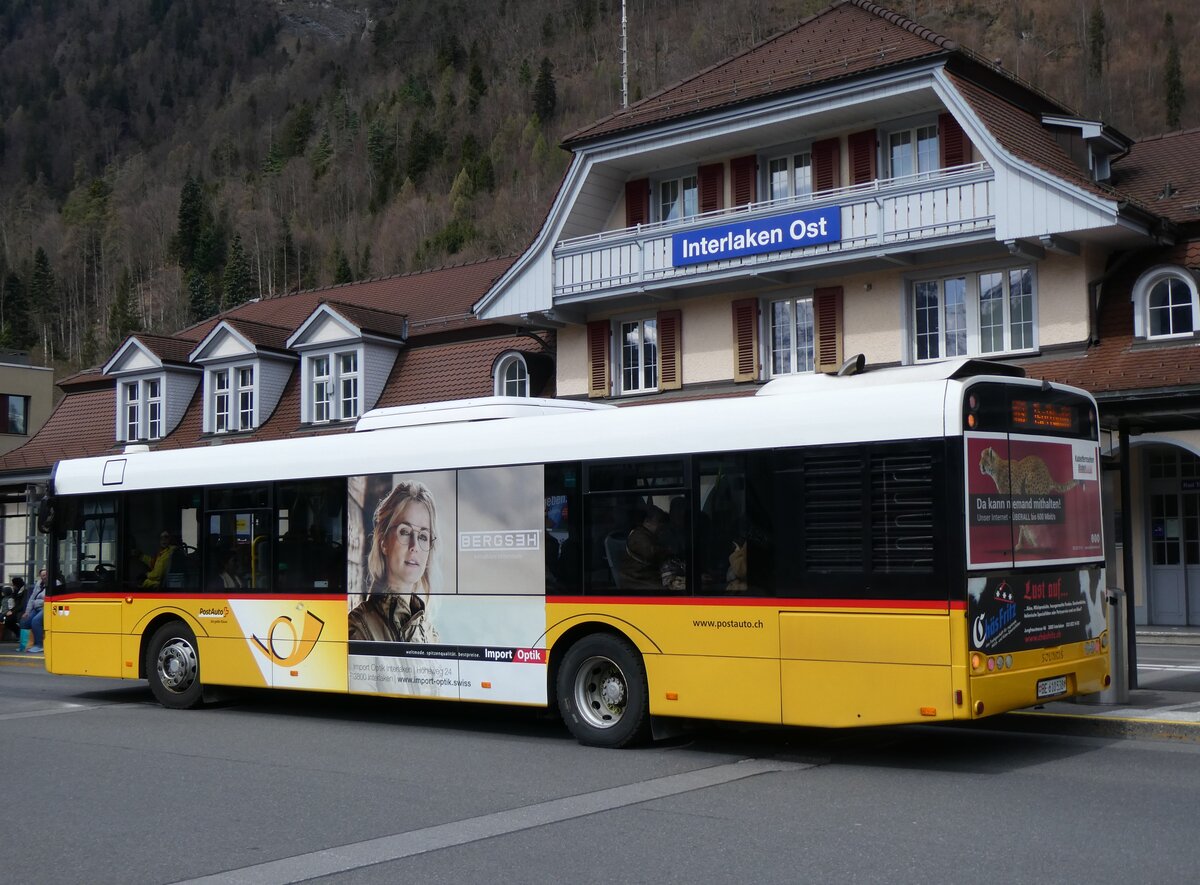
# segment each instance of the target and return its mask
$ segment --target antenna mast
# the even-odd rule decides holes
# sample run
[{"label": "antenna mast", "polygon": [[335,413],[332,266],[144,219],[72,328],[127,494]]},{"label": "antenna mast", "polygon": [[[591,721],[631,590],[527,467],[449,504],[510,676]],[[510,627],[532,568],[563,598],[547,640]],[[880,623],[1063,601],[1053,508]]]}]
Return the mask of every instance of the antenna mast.
[{"label": "antenna mast", "polygon": [[627,50],[627,29],[626,0],[622,0],[621,35],[621,55],[622,77],[622,108],[628,108],[628,73]]}]

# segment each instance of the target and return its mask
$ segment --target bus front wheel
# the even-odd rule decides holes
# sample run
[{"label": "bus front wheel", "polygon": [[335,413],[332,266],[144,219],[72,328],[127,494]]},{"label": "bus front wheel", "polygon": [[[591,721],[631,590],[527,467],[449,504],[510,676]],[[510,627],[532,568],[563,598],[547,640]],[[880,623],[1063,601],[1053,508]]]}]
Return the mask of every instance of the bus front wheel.
[{"label": "bus front wheel", "polygon": [[145,671],[153,694],[160,704],[170,708],[185,709],[197,706],[201,702],[202,691],[197,643],[193,632],[181,622],[176,621],[164,625],[156,631],[146,649]]},{"label": "bus front wheel", "polygon": [[639,652],[627,639],[609,634],[597,633],[581,639],[568,649],[558,673],[556,689],[562,718],[572,733],[581,744],[619,749],[643,741],[649,730],[648,692],[645,668]]}]

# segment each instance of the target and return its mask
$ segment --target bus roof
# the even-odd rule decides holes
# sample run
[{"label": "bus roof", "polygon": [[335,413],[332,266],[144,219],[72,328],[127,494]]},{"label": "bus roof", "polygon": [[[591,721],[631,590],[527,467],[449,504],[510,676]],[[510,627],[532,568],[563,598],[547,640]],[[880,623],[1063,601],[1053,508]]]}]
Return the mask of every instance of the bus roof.
[{"label": "bus roof", "polygon": [[512,417],[496,417],[507,411],[488,402],[430,404],[427,408],[367,413],[360,421],[359,432],[157,451],[132,446],[124,453],[58,462],[51,482],[56,494],[74,494],[215,484],[246,484],[293,479],[583,460],[625,459],[648,456],[906,439],[925,439],[960,435],[961,393],[968,382],[988,380],[1034,387],[1046,383],[1001,373],[974,376],[961,361],[874,371],[842,377],[816,376],[778,379],[760,388],[758,396],[657,403],[631,408],[564,407],[564,400],[523,400]]}]

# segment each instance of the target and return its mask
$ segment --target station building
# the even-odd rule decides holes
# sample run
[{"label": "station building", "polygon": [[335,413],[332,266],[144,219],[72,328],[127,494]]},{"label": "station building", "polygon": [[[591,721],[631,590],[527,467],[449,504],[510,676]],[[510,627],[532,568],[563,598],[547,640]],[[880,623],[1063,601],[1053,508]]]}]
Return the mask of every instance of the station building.
[{"label": "station building", "polygon": [[1200,624],[1200,298],[1200,133],[1177,133],[1136,143],[1108,124],[1083,117],[991,61],[897,13],[863,0],[841,0],[772,38],[566,137],[573,161],[534,241],[474,306],[480,320],[555,330],[557,395],[629,404],[650,399],[741,395],[782,374],[835,371],[859,353],[869,367],[912,364],[967,356],[1021,364],[1031,376],[1077,384],[1097,394],[1109,461],[1109,584],[1131,588],[1138,623]]}]

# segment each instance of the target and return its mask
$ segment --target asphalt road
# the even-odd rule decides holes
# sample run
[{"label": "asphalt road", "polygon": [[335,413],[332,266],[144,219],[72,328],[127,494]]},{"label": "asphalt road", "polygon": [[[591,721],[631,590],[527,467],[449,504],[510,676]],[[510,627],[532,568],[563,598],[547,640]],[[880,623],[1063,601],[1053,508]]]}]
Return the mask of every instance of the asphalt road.
[{"label": "asphalt road", "polygon": [[4,880],[23,883],[275,882],[312,880],[342,883],[649,882],[1057,882],[1176,882],[1194,880],[1200,846],[1188,826],[1200,788],[1200,744],[1015,733],[980,727],[911,727],[838,732],[705,726],[681,739],[630,752],[580,748],[555,719],[535,711],[301,694],[242,693],[215,707],[182,713],[157,707],[143,684],[49,676],[37,666],[0,665],[0,738],[6,758]]}]

